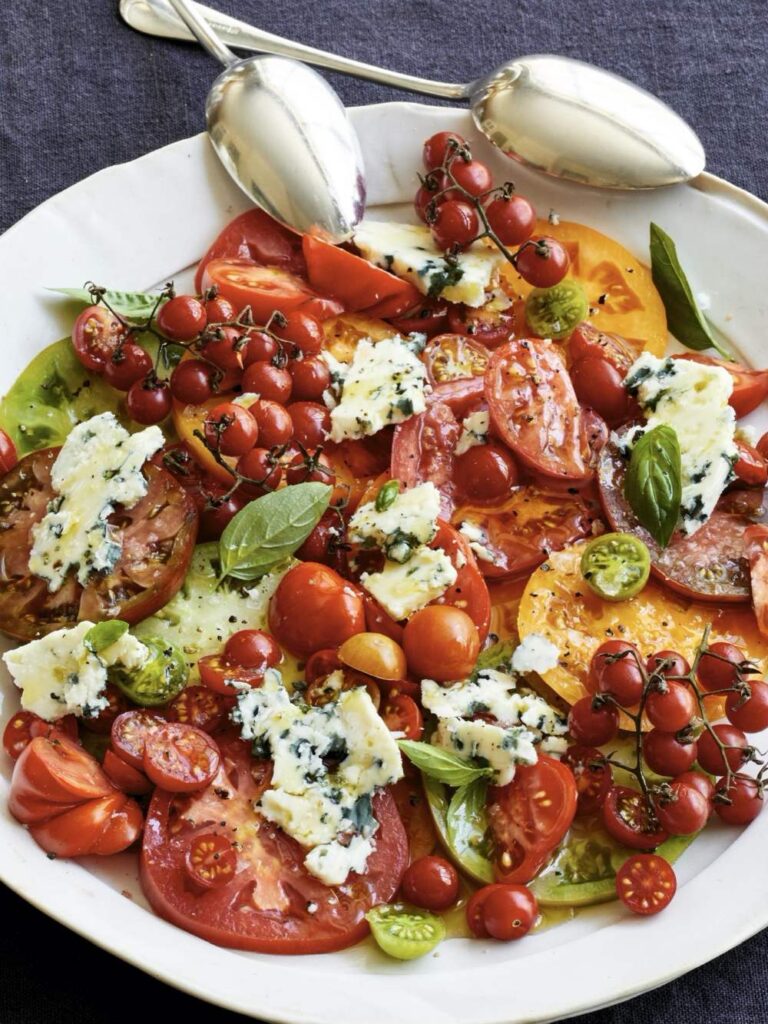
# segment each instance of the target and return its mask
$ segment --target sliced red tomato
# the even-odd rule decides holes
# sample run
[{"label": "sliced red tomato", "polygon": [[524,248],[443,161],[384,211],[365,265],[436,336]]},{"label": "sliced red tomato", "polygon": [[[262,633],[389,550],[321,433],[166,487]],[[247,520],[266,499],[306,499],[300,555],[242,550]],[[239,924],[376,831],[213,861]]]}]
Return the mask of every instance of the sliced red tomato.
[{"label": "sliced red tomato", "polygon": [[368,631],[382,633],[401,645],[403,640],[403,627],[390,616],[372,596],[366,593],[364,599],[366,627]]},{"label": "sliced red tomato", "polygon": [[450,407],[445,403],[433,400],[424,413],[413,417],[396,427],[392,447],[391,477],[401,481],[407,489],[430,480],[441,493],[441,511],[446,518],[450,518],[454,506],[453,453],[461,433],[461,427]]},{"label": "sliced red tomato", "polygon": [[254,208],[236,217],[218,235],[198,265],[195,278],[195,292],[203,293],[203,276],[207,264],[214,259],[231,258],[248,260],[267,266],[279,267],[294,274],[303,275],[306,269],[302,249],[302,236],[281,225],[261,209]]},{"label": "sliced red tomato", "polygon": [[95,842],[90,852],[95,855],[106,856],[118,853],[127,849],[136,842],[140,835],[144,824],[144,817],[141,807],[135,800],[129,798],[111,815],[108,825]]},{"label": "sliced red tomato", "polygon": [[485,390],[493,426],[497,434],[524,464],[536,472],[558,479],[581,483],[591,478],[590,453],[581,410],[561,356],[551,343],[538,339],[518,339],[504,344],[493,353],[485,377]]},{"label": "sliced red tomato", "polygon": [[134,624],[163,607],[181,586],[193,551],[197,529],[197,516],[194,505],[182,487],[165,471],[149,463],[144,469],[149,491],[133,508],[116,511],[109,519],[122,543],[122,553],[112,573],[96,576],[84,589],[71,574],[60,589],[51,594],[45,581],[28,571],[33,528],[46,514],[48,503],[54,496],[49,474],[60,449],[49,447],[26,456],[0,482],[0,562],[4,568],[0,582],[0,630],[20,640],[29,640],[86,618],[95,621],[116,617]]},{"label": "sliced red tomato", "polygon": [[342,304],[332,299],[317,295],[302,278],[285,269],[265,266],[243,259],[214,259],[207,264],[203,278],[203,288],[217,287],[219,294],[230,301],[238,312],[249,305],[256,324],[265,324],[276,309],[285,314],[298,309],[322,320],[339,315],[343,310]]},{"label": "sliced red tomato", "polygon": [[429,380],[433,386],[460,379],[474,377],[483,377],[489,361],[490,354],[483,344],[462,334],[440,334],[430,340],[425,349],[423,356]]},{"label": "sliced red tomato", "polygon": [[637,358],[638,350],[627,340],[618,335],[601,331],[587,322],[580,323],[569,337],[567,343],[570,364],[587,355],[605,359],[618,369],[624,377],[627,371]]},{"label": "sliced red tomato", "polygon": [[184,793],[204,788],[210,783],[218,772],[221,757],[216,742],[206,733],[195,727],[169,721],[156,730],[149,731],[146,736],[144,750],[144,770],[151,781],[161,788],[171,792]]},{"label": "sliced red tomato", "polygon": [[768,526],[761,524],[756,524],[747,528],[744,533],[745,548],[749,566],[752,601],[758,626],[763,635],[768,636]]},{"label": "sliced red tomato", "polygon": [[237,853],[231,840],[221,833],[198,834],[189,845],[185,865],[189,878],[193,885],[202,889],[214,889],[225,885],[233,879],[237,869]]},{"label": "sliced red tomato", "polygon": [[96,760],[76,743],[62,736],[47,737],[39,736],[32,739],[19,756],[14,767],[9,796],[9,810],[22,824],[35,824],[61,812],[63,808],[114,793],[114,788]]},{"label": "sliced red tomato", "polygon": [[255,668],[246,668],[227,661],[223,654],[218,655],[208,655],[199,659],[198,666],[201,681],[206,688],[216,694],[231,697],[235,692],[237,683],[247,683],[252,686],[259,686],[263,680],[265,668],[260,666]]},{"label": "sliced red tomato", "polygon": [[599,463],[598,478],[601,503],[612,530],[631,533],[641,538],[651,553],[652,572],[670,588],[690,599],[719,602],[746,602],[750,597],[749,574],[745,544],[745,531],[761,514],[758,501],[756,509],[751,508],[745,492],[734,492],[723,495],[708,521],[690,537],[676,534],[669,546],[662,550],[650,534],[641,526],[624,496],[624,479],[627,464],[615,443],[611,440],[604,449]]},{"label": "sliced red tomato", "polygon": [[133,709],[120,715],[115,719],[111,731],[111,742],[114,752],[127,764],[142,772],[144,768],[144,754],[147,737],[151,733],[159,730],[164,723],[164,719],[156,713],[143,709]]},{"label": "sliced red tomato", "polygon": [[[75,857],[102,852],[98,849],[104,834],[111,826],[114,817],[120,813],[128,802],[138,809],[140,823],[143,819],[137,804],[120,791],[114,791],[108,795],[86,801],[51,818],[47,821],[30,827],[30,832],[37,843],[47,852],[59,857]],[[114,853],[126,848],[139,836],[140,826],[125,844],[109,844],[106,853]]]},{"label": "sliced red tomato", "polygon": [[481,643],[485,640],[490,627],[491,603],[488,588],[467,540],[456,529],[446,522],[439,520],[438,531],[430,546],[442,548],[448,556],[457,572],[456,582],[450,587],[433,604],[450,604],[464,611],[474,622],[478,630]]},{"label": "sliced red tomato", "polygon": [[596,504],[580,494],[563,493],[532,483],[516,488],[503,504],[489,508],[482,506],[462,506],[453,514],[452,521],[457,527],[466,522],[479,529],[485,538],[483,545],[494,556],[492,561],[478,557],[477,564],[487,579],[512,578],[528,574],[545,561],[550,552],[560,550],[581,539],[591,536],[592,524],[599,516],[599,509]]},{"label": "sliced red tomato", "polygon": [[673,358],[681,358],[709,365],[723,366],[731,375],[733,380],[733,390],[728,402],[736,413],[737,418],[741,418],[756,409],[768,396],[768,370],[759,370],[747,368],[736,362],[716,358],[697,353],[678,353]]},{"label": "sliced red tomato", "polygon": [[234,705],[234,699],[222,695],[204,686],[186,686],[181,692],[169,705],[167,711],[168,720],[190,725],[209,733],[214,733],[226,724],[229,712]]},{"label": "sliced red tomato", "polygon": [[490,787],[488,793],[488,819],[496,847],[494,870],[498,881],[509,883],[527,883],[539,872],[566,833],[574,818],[577,805],[577,788],[571,771],[557,760],[545,754],[539,754],[537,763],[531,766],[519,766],[512,782],[503,787]]},{"label": "sliced red tomato", "polygon": [[416,332],[425,334],[430,337],[443,331],[447,328],[449,304],[444,300],[420,296],[419,300],[413,308],[406,311],[403,315],[391,320],[392,326],[400,333],[404,335]]},{"label": "sliced red tomato", "polygon": [[[144,890],[156,913],[183,929],[218,945],[261,952],[288,954],[322,953],[344,948],[360,940],[369,931],[364,915],[372,906],[390,901],[398,889],[408,858],[408,841],[391,795],[385,791],[374,798],[373,811],[379,823],[375,847],[363,875],[353,875],[333,892],[306,871],[303,863],[306,852],[298,843],[259,815],[253,804],[269,784],[270,763],[252,761],[248,745],[235,738],[221,741],[222,765],[212,784],[204,792],[186,796],[156,791],[149,808],[141,858],[141,876]],[[233,878],[225,884],[203,891],[191,887],[186,866],[189,849],[200,834],[225,836],[237,850],[237,866]]]},{"label": "sliced red tomato", "polygon": [[663,858],[654,854],[641,853],[628,858],[619,869],[616,876],[616,888],[619,898],[634,913],[644,916],[656,914],[666,907],[674,896],[677,886],[676,875],[670,864]]},{"label": "sliced red tomato", "polygon": [[415,700],[403,693],[389,694],[384,702],[381,713],[385,723],[390,731],[404,734],[405,738],[417,741],[421,739],[424,730],[423,717],[420,709]]},{"label": "sliced red tomato", "polygon": [[516,302],[507,310],[494,310],[487,307],[478,309],[457,305],[449,309],[448,319],[450,330],[456,333],[468,335],[489,348],[495,348],[513,338],[517,331],[525,331],[524,303]]},{"label": "sliced red tomato", "polygon": [[303,248],[309,282],[319,293],[336,297],[350,313],[365,311],[365,315],[377,318],[396,317],[413,308],[421,297],[419,291],[411,284],[386,271],[375,266],[367,260],[344,249],[308,235],[303,237]]},{"label": "sliced red tomato", "polygon": [[11,759],[16,760],[32,739],[39,736],[56,738],[62,736],[74,741],[78,740],[78,730],[77,721],[74,716],[68,715],[53,723],[46,721],[30,711],[20,710],[10,718],[5,728],[2,741],[5,751]]}]

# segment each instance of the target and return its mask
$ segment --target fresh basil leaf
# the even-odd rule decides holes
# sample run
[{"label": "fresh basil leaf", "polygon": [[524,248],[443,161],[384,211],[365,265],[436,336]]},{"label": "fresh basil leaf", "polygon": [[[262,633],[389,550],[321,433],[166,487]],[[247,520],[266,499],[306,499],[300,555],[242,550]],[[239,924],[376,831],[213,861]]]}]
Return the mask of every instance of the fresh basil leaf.
[{"label": "fresh basil leaf", "polygon": [[512,656],[517,645],[509,641],[503,641],[495,644],[482,652],[478,657],[475,667],[475,673],[484,669],[510,669]]},{"label": "fresh basil leaf", "polygon": [[87,650],[96,654],[110,646],[117,641],[128,632],[129,624],[123,620],[112,619],[95,624],[84,636],[84,644]]},{"label": "fresh basil leaf", "polygon": [[477,767],[468,760],[428,743],[400,739],[398,743],[400,749],[416,767],[430,777],[453,787],[462,787],[478,779],[487,778],[491,773],[491,769]]},{"label": "fresh basil leaf", "polygon": [[487,837],[488,823],[486,811],[486,802],[488,782],[487,778],[479,778],[456,790],[451,798],[446,815],[446,826],[449,843],[452,851],[462,860],[468,857],[481,855],[481,850],[487,846]]},{"label": "fresh basil leaf", "polygon": [[[422,784],[431,815],[441,843],[447,848],[463,871],[480,884],[485,884],[495,881],[493,867],[489,858],[490,853],[488,835],[479,833],[470,838],[467,834],[465,844],[457,846],[452,845],[447,822],[448,811],[454,794],[445,786],[421,772]],[[484,784],[484,780],[480,780],[476,785]],[[483,824],[477,819],[479,829]]]},{"label": "fresh basil leaf", "polygon": [[229,522],[220,539],[219,546],[221,566],[221,578],[228,576],[247,581],[257,579],[282,563],[298,549],[311,532],[329,505],[333,488],[320,482],[309,482],[294,485],[267,494],[249,503]]},{"label": "fresh basil leaf", "polygon": [[633,447],[624,485],[624,494],[639,521],[662,547],[667,546],[674,532],[679,517],[682,494],[682,478],[680,445],[675,430],[664,423],[639,436]]},{"label": "fresh basil leaf", "polygon": [[[159,295],[155,293],[131,292],[116,290],[106,290],[103,297],[106,303],[119,314],[129,317],[135,317],[140,318],[149,316],[155,308],[158,302]],[[95,304],[93,297],[87,289],[63,288],[50,288],[49,290],[66,296],[72,300],[88,306]]]},{"label": "fresh basil leaf", "polygon": [[375,501],[375,508],[377,512],[381,512],[385,511],[393,505],[399,494],[400,488],[399,480],[390,480],[381,487],[378,492]]},{"label": "fresh basil leaf", "polygon": [[682,344],[691,349],[699,351],[712,347],[726,358],[731,355],[717,338],[696,301],[690,285],[678,259],[675,243],[658,225],[650,223],[650,247],[652,278],[664,304],[670,333]]}]

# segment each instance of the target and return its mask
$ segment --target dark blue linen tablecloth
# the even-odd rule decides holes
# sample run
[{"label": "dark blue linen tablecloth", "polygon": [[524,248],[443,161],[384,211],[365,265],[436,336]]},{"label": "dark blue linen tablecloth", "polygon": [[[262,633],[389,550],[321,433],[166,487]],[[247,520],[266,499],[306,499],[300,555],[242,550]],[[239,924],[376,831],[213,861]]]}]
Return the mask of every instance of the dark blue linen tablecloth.
[{"label": "dark blue linen tablecloth", "polygon": [[[765,154],[768,113],[768,5],[765,0],[490,0],[474,5],[451,0],[287,0],[278,5],[257,0],[209,0],[215,6],[296,40],[429,77],[465,80],[511,56],[549,51],[577,57],[619,72],[664,98],[694,126],[705,144],[710,170],[768,199],[768,165]],[[3,6],[0,24],[0,231],[8,227],[34,206],[84,176],[201,130],[204,97],[216,69],[208,57],[191,47],[136,35],[119,21],[116,0],[12,0]],[[144,1014],[187,1022],[233,1022],[242,1019],[182,995],[91,946],[0,887],[0,1024],[132,1024]],[[581,1018],[587,1024],[764,1024],[768,1021],[768,932],[673,983],[629,1003]],[[404,94],[334,75],[332,81],[348,105],[402,98]],[[715,918],[722,894],[712,893],[711,913]],[[552,978],[553,984],[567,985],[567,977]]]}]

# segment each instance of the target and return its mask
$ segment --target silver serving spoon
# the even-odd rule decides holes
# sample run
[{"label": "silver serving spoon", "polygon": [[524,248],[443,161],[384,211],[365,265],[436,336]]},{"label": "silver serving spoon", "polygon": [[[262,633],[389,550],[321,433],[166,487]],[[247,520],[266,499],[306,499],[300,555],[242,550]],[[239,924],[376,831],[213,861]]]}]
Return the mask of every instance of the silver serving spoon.
[{"label": "silver serving spoon", "polygon": [[[489,74],[467,84],[442,83],[394,72],[286,40],[199,4],[191,3],[234,47],[292,57],[325,68],[418,93],[456,100],[468,100],[477,127],[508,156],[553,176],[595,186],[625,189],[652,188],[688,180],[703,171],[706,156],[697,136],[684,120],[657,98],[624,79],[609,72],[570,58],[542,55],[526,56],[501,66]],[[175,16],[167,0],[120,0],[121,15],[134,28],[151,35],[188,40],[191,36]]]},{"label": "silver serving spoon", "polygon": [[364,167],[358,141],[339,97],[321,76],[303,64],[278,56],[261,56],[238,60],[187,0],[170,0],[173,8],[206,50],[226,67],[224,72],[214,81],[206,101],[207,130],[221,162],[245,193],[277,220],[297,230],[338,242],[349,238],[365,211],[365,186]]}]

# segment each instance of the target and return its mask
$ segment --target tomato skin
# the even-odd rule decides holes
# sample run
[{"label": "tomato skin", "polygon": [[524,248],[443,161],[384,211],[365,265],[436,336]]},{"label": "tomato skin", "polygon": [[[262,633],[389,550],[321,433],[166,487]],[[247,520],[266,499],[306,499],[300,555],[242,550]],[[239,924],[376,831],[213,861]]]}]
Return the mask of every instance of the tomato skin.
[{"label": "tomato skin", "polygon": [[633,913],[644,916],[656,914],[665,908],[675,895],[677,885],[675,873],[670,864],[661,857],[653,854],[638,854],[631,857],[619,868],[616,878],[616,887],[619,898]]},{"label": "tomato skin", "polygon": [[673,734],[655,728],[646,733],[643,739],[643,755],[650,769],[660,775],[677,776],[690,769],[697,758],[697,741],[682,742]]},{"label": "tomato skin", "polygon": [[228,456],[241,456],[254,447],[258,436],[258,427],[255,417],[246,409],[229,401],[216,406],[205,418],[205,434],[208,444],[214,449]]},{"label": "tomato skin", "polygon": [[594,409],[599,413],[610,427],[616,427],[624,423],[631,417],[633,410],[633,400],[623,386],[623,376],[612,362],[599,356],[584,355],[571,365],[569,372],[576,395],[581,403]]},{"label": "tomato skin", "polygon": [[491,883],[480,888],[473,893],[466,906],[466,920],[471,932],[478,938],[490,938],[489,934],[485,926],[482,912],[485,901],[491,893],[505,887],[503,883]]},{"label": "tomato skin", "polygon": [[125,325],[102,305],[95,305],[86,308],[78,315],[72,330],[72,341],[75,353],[85,368],[96,373],[103,372],[106,362],[114,353],[127,334]]},{"label": "tomato skin", "polygon": [[690,722],[697,710],[696,701],[691,689],[683,683],[672,680],[666,682],[666,690],[651,689],[646,699],[645,710],[652,725],[667,732],[677,732],[686,727]]},{"label": "tomato skin", "polygon": [[248,260],[228,258],[211,260],[206,266],[203,280],[204,286],[216,286],[222,296],[230,302],[238,312],[250,305],[256,324],[266,324],[276,309],[285,314],[300,310],[324,319],[343,312],[342,304],[332,299],[319,296],[300,278],[291,272],[275,267],[264,267]]},{"label": "tomato skin", "polygon": [[153,791],[154,785],[143,772],[125,762],[111,749],[106,749],[102,765],[103,770],[115,787],[124,793],[132,795],[145,795]]},{"label": "tomato skin", "polygon": [[433,238],[438,247],[446,252],[453,250],[462,250],[468,247],[477,236],[479,229],[479,222],[477,214],[473,206],[459,199],[448,199],[437,207],[434,218],[430,226]]},{"label": "tomato skin", "polygon": [[37,823],[57,813],[60,806],[77,804],[114,793],[114,788],[96,760],[76,743],[62,736],[48,738],[40,736],[33,739],[21,753],[14,767],[9,796],[9,809],[15,818],[25,824]]},{"label": "tomato skin", "polygon": [[558,240],[548,236],[542,236],[529,240],[516,254],[515,266],[518,272],[527,282],[535,287],[551,287],[557,284],[565,277],[571,262],[567,250]]},{"label": "tomato skin", "polygon": [[515,306],[507,310],[477,309],[460,305],[454,305],[449,308],[448,317],[449,328],[455,334],[468,336],[489,349],[493,349],[512,339],[522,322]]},{"label": "tomato skin", "polygon": [[706,799],[711,810],[712,801],[715,791],[715,786],[710,777],[701,772],[693,770],[685,772],[678,776],[675,780],[675,782],[686,785],[690,788],[694,788]]},{"label": "tomato skin", "polygon": [[759,680],[750,680],[748,685],[750,690],[749,696],[744,699],[740,693],[732,693],[727,695],[725,708],[727,717],[731,724],[747,733],[761,732],[768,727],[768,684]]},{"label": "tomato skin", "polygon": [[126,408],[132,420],[143,425],[151,425],[159,423],[170,414],[172,407],[172,398],[170,388],[164,381],[147,379],[136,380],[129,388],[126,397]]},{"label": "tomato skin", "polygon": [[764,487],[768,481],[768,462],[757,449],[738,439],[736,443],[739,457],[734,467],[734,472],[740,482],[749,487]]},{"label": "tomato skin", "polygon": [[475,624],[465,611],[448,605],[432,604],[414,613],[406,625],[403,640],[403,644],[410,671],[420,678],[433,678],[441,683],[466,678],[473,669],[480,650],[480,638]]},{"label": "tomato skin", "polygon": [[323,360],[312,355],[300,360],[292,360],[287,367],[292,383],[292,389],[291,394],[294,400],[315,401],[321,401],[323,394],[330,385],[331,381],[330,371]]},{"label": "tomato skin", "polygon": [[402,732],[408,740],[420,741],[424,730],[422,713],[417,703],[405,693],[389,694],[384,704],[381,712],[388,729],[393,732]]},{"label": "tomato skin", "polygon": [[469,337],[459,333],[437,335],[432,338],[425,348],[423,357],[430,383],[434,385],[457,379],[475,376],[483,376],[488,363],[489,353],[485,346]]},{"label": "tomato skin", "polygon": [[712,775],[721,776],[726,774],[728,765],[733,772],[738,772],[748,757],[746,750],[748,743],[745,735],[741,730],[727,724],[716,724],[713,729],[722,744],[727,748],[727,752],[722,752],[710,732],[706,731],[701,734],[698,741],[698,761],[702,769]]},{"label": "tomato skin", "polygon": [[455,152],[458,148],[466,146],[466,140],[456,132],[442,131],[430,136],[425,142],[423,147],[422,156],[425,168],[429,171],[439,168],[445,161],[450,152]]},{"label": "tomato skin", "polygon": [[701,656],[697,670],[697,679],[701,686],[708,691],[715,691],[735,686],[740,680],[739,666],[747,660],[743,651],[735,645],[720,641],[709,645],[707,651]]},{"label": "tomato skin", "polygon": [[643,795],[638,791],[622,786],[616,786],[610,790],[603,806],[602,820],[607,832],[618,842],[633,849],[646,850],[653,850],[668,838],[668,833],[659,826],[653,828],[648,823],[648,812]]},{"label": "tomato skin", "polygon": [[598,707],[593,707],[593,697],[585,696],[576,702],[570,709],[568,723],[569,732],[573,740],[578,744],[586,746],[599,746],[611,741],[618,732],[619,718],[617,708],[612,703],[605,703]]},{"label": "tomato skin", "polygon": [[469,501],[492,502],[502,500],[518,482],[518,470],[513,458],[505,448],[494,443],[475,446],[456,458],[454,465],[454,476],[459,494]]},{"label": "tomato skin", "polygon": [[503,787],[488,787],[488,819],[498,851],[494,861],[494,871],[498,881],[509,883],[527,883],[539,872],[572,824],[577,808],[577,787],[570,769],[552,757],[541,753],[536,764],[519,766],[512,782]]},{"label": "tomato skin", "polygon": [[765,803],[763,793],[753,778],[739,774],[732,781],[729,787],[725,778],[719,781],[716,788],[716,794],[723,796],[727,796],[731,802],[727,803],[715,800],[714,807],[719,818],[727,824],[738,825],[746,825],[755,819],[762,811]]},{"label": "tomato skin", "polygon": [[434,911],[446,910],[456,902],[459,894],[459,876],[454,866],[442,857],[436,856],[426,856],[414,861],[407,869],[402,880],[402,891],[404,898],[419,907]]},{"label": "tomato skin", "polygon": [[506,884],[490,892],[483,901],[481,909],[483,923],[489,936],[500,941],[510,941],[519,939],[528,933],[538,917],[538,904],[533,894],[523,885]]},{"label": "tomato skin", "polygon": [[300,276],[306,271],[302,250],[302,236],[281,225],[261,209],[254,207],[230,221],[218,235],[198,265],[195,277],[194,288],[197,293],[202,293],[205,268],[211,260],[222,258],[237,258],[249,260],[268,266],[280,267]]},{"label": "tomato skin", "polygon": [[395,316],[411,308],[419,301],[420,293],[413,285],[378,267],[361,257],[309,235],[303,237],[303,250],[307,266],[307,275],[311,285],[322,295],[330,295],[339,300],[349,312],[365,311],[386,301],[393,303],[390,315]]},{"label": "tomato skin", "polygon": [[292,395],[293,383],[292,378],[287,369],[276,366],[270,362],[265,361],[251,363],[244,371],[242,381],[243,393],[255,392],[262,398],[284,404],[288,402]]},{"label": "tomato skin", "polygon": [[227,697],[235,695],[237,683],[245,683],[256,688],[261,685],[266,666],[262,667],[248,668],[232,663],[223,655],[206,655],[198,660],[198,669],[203,686],[215,693]]},{"label": "tomato skin", "polygon": [[173,297],[161,306],[156,321],[158,329],[168,338],[175,341],[191,341],[199,335],[207,325],[208,318],[206,308],[201,301],[194,296],[188,295],[179,295]]},{"label": "tomato skin", "polygon": [[596,691],[613,696],[623,707],[633,707],[638,703],[642,695],[644,681],[639,654],[635,645],[617,640],[609,640],[600,645],[592,659],[590,667],[590,679]]},{"label": "tomato skin", "polygon": [[48,853],[60,857],[73,857],[86,855],[98,852],[96,848],[101,835],[108,827],[113,816],[121,810],[128,799],[123,792],[114,791],[108,795],[86,801],[55,816],[46,821],[30,827],[30,833],[38,844]]},{"label": "tomato skin", "polygon": [[140,805],[133,799],[127,798],[120,808],[110,815],[110,819],[105,829],[96,840],[91,850],[92,855],[108,856],[124,851],[134,844],[141,834],[144,824],[144,816]]},{"label": "tomato skin", "polygon": [[660,825],[672,835],[691,835],[701,830],[708,820],[710,811],[710,802],[697,788],[675,779],[670,786],[672,799],[668,802],[662,801],[657,802],[656,812]]},{"label": "tomato skin", "polygon": [[525,197],[516,194],[508,197],[504,196],[494,199],[487,207],[486,214],[493,230],[504,245],[515,246],[521,245],[531,237],[536,223],[536,213],[532,205]]},{"label": "tomato skin", "polygon": [[205,732],[193,726],[170,722],[147,734],[144,752],[144,769],[149,779],[161,788],[171,792],[184,793],[202,789],[210,783],[218,772],[220,761],[219,750],[215,742]]},{"label": "tomato skin", "polygon": [[49,723],[32,712],[24,710],[20,710],[9,719],[4,730],[2,741],[5,752],[13,761],[17,760],[21,753],[36,736],[51,737],[63,736],[75,742],[79,739],[77,721],[71,714],[53,723]]},{"label": "tomato skin", "polygon": [[347,639],[365,629],[365,613],[363,600],[357,590],[330,568],[319,563],[303,562],[290,570],[282,579],[270,601],[269,612],[269,627],[273,636],[294,655],[307,657],[321,649],[338,647]]}]

